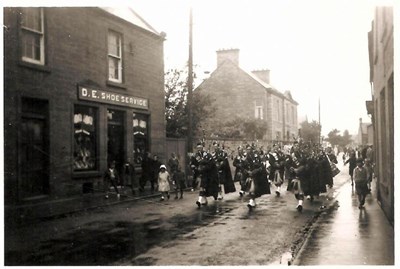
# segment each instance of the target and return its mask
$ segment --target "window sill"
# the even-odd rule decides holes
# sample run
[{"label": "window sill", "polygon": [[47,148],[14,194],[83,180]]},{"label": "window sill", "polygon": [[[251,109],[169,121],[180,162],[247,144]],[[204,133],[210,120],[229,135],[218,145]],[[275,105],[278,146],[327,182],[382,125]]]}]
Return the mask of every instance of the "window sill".
[{"label": "window sill", "polygon": [[48,66],[37,64],[27,62],[20,60],[18,64],[23,67],[24,67],[36,70],[38,71],[50,73],[51,71],[50,67]]},{"label": "window sill", "polygon": [[109,80],[107,80],[106,83],[107,87],[108,86],[124,89],[127,89],[127,86],[123,83],[114,82]]}]

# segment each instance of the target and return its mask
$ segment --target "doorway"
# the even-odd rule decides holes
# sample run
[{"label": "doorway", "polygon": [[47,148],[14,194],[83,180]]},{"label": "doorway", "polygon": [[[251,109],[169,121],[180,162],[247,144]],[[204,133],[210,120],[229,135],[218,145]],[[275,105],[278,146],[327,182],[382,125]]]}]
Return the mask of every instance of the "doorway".
[{"label": "doorway", "polygon": [[46,101],[28,98],[22,98],[22,113],[21,126],[19,134],[19,169],[20,173],[19,180],[19,197],[22,199],[28,199],[49,194],[49,148],[48,125],[48,102]]},{"label": "doorway", "polygon": [[125,128],[124,127],[124,112],[121,111],[108,109],[107,111],[108,127],[108,133],[107,140],[108,138],[107,151],[107,162],[109,165],[112,161],[116,161],[116,167],[119,173],[120,174],[125,157],[125,153],[124,148],[125,148],[124,139]]}]

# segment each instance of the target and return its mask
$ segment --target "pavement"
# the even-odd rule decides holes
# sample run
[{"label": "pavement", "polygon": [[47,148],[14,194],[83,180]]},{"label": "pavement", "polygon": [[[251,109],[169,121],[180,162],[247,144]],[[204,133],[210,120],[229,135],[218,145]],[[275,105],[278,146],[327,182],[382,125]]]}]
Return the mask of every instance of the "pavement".
[{"label": "pavement", "polygon": [[358,202],[355,187],[350,185],[350,181],[340,188],[334,206],[317,220],[302,247],[296,256],[292,264],[295,265],[394,265],[394,228],[384,214],[376,198],[376,188],[373,183],[371,194],[367,196],[365,207],[361,209],[358,208]]},{"label": "pavement", "polygon": [[161,196],[158,191],[153,193],[150,190],[150,186],[145,186],[144,192],[134,191],[137,193],[133,195],[130,187],[121,188],[119,185],[120,198],[118,198],[115,192],[110,191],[108,199],[106,199],[104,193],[101,191],[96,191],[69,198],[53,200],[17,206],[4,206],[5,211],[4,212],[5,223],[11,225],[29,225],[30,223],[37,222],[64,217],[70,214],[83,211],[89,211],[99,207],[112,206],[117,204]]}]

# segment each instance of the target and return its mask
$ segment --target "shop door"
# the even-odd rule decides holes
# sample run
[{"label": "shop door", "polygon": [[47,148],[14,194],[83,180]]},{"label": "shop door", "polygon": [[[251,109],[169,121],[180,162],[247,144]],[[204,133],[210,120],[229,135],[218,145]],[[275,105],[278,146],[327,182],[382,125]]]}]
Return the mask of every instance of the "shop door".
[{"label": "shop door", "polygon": [[20,136],[19,158],[20,160],[19,195],[21,199],[26,199],[49,194],[49,163],[48,138],[47,119],[45,115],[31,114],[29,117],[23,116],[21,123]]},{"label": "shop door", "polygon": [[124,116],[123,112],[112,110],[108,110],[108,154],[107,158],[108,164],[113,161],[115,161],[117,170],[120,172],[122,166],[124,162],[124,155],[125,157],[124,146]]}]

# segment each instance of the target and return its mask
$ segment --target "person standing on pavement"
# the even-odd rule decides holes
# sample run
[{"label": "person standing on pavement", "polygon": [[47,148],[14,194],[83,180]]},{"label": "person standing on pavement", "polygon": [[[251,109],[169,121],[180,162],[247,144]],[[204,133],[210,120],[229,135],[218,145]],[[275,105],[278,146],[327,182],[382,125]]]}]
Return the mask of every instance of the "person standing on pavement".
[{"label": "person standing on pavement", "polygon": [[161,196],[160,200],[162,201],[165,199],[165,195],[169,201],[170,195],[169,196],[170,186],[170,175],[166,169],[166,166],[164,165],[160,165],[159,169],[158,178],[158,190],[161,194]]},{"label": "person standing on pavement", "polygon": [[[140,182],[140,189],[139,187],[140,192],[143,192],[144,190],[145,184],[146,186],[147,181],[150,181],[151,187],[151,191],[153,194],[154,190],[154,178],[153,180],[154,175],[153,160],[152,160],[150,152],[147,152],[144,156],[144,157],[141,164],[142,172],[142,174]],[[157,170],[158,172],[158,167]]]},{"label": "person standing on pavement", "polygon": [[171,155],[170,160],[169,158],[168,163],[169,171],[172,178],[174,174],[177,170],[179,165],[179,160],[176,156],[174,152],[172,152]]},{"label": "person standing on pavement", "polygon": [[178,199],[178,192],[180,192],[180,196],[179,199],[183,199],[183,191],[186,187],[186,183],[185,174],[182,170],[179,164],[178,167],[176,169],[175,173],[173,173],[172,178],[173,184],[175,187],[176,192],[175,199]]},{"label": "person standing on pavement", "polygon": [[351,178],[351,184],[353,187],[354,183],[353,176],[354,169],[356,166],[356,162],[357,158],[356,157],[356,153],[353,151],[351,151],[349,155],[349,159],[345,161],[344,165],[347,165],[345,164],[349,163],[349,174]]},{"label": "person standing on pavement", "polygon": [[366,195],[369,193],[368,188],[368,174],[367,170],[363,165],[363,159],[359,157],[356,161],[357,165],[353,172],[355,184],[356,192],[358,197],[359,205],[359,209],[363,208],[364,207]]},{"label": "person standing on pavement", "polygon": [[113,186],[115,191],[117,194],[117,198],[120,198],[120,195],[117,186],[117,182],[119,182],[119,176],[116,167],[115,168],[116,164],[115,160],[110,162],[109,166],[105,172],[103,177],[104,181],[104,186],[105,198],[107,199],[110,197],[108,196],[110,185],[112,185]]},{"label": "person standing on pavement", "polygon": [[136,194],[135,190],[138,186],[138,183],[136,179],[135,170],[134,166],[131,162],[131,158],[128,157],[122,169],[123,186],[124,185],[126,185],[131,187],[132,193],[134,195]]},{"label": "person standing on pavement", "polygon": [[152,169],[153,177],[152,175],[153,187],[154,185],[156,189],[158,185],[158,177],[160,169],[160,166],[163,164],[159,161],[158,156],[159,155],[153,155],[152,164]]}]

